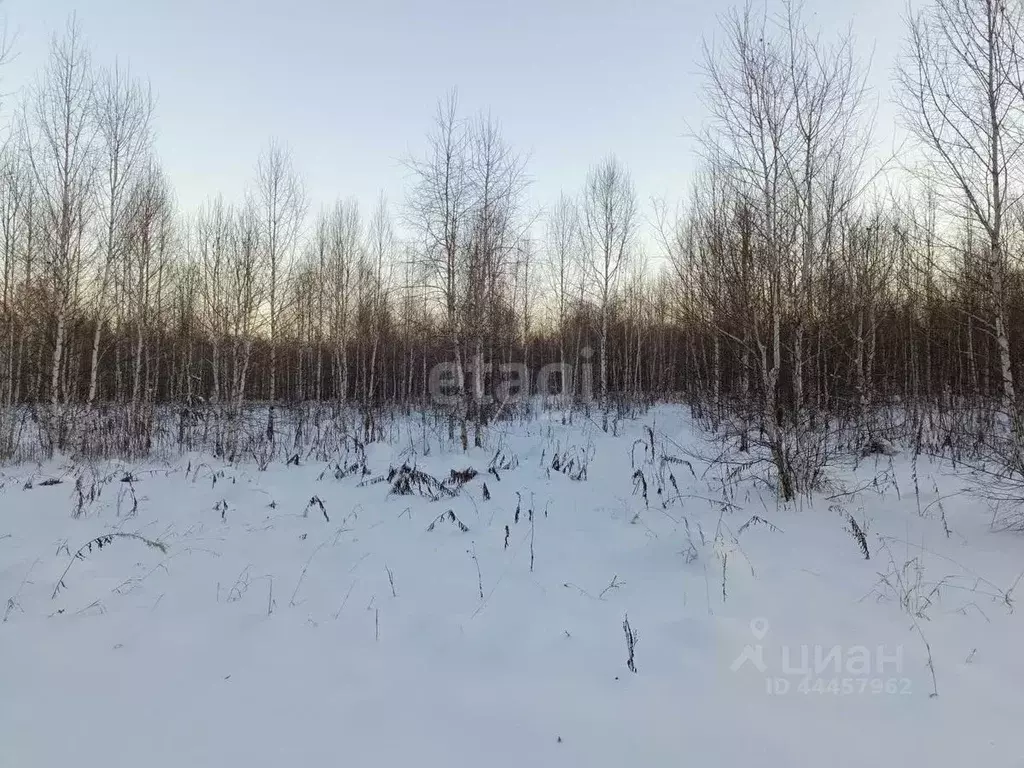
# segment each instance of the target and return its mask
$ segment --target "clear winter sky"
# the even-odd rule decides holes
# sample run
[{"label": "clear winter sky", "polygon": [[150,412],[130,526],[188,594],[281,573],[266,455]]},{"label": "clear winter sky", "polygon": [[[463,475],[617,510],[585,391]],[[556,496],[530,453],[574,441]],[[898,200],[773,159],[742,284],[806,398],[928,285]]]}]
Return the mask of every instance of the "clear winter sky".
[{"label": "clear winter sky", "polygon": [[[241,197],[262,146],[273,136],[287,141],[306,180],[313,208],[340,196],[355,196],[367,209],[382,190],[396,206],[404,201],[402,157],[421,148],[438,98],[457,86],[465,114],[489,108],[514,146],[530,155],[531,199],[541,206],[580,186],[590,164],[614,151],[631,168],[642,203],[656,195],[672,201],[685,197],[695,161],[690,131],[702,122],[699,68],[702,39],[715,36],[717,15],[729,7],[727,0],[236,0],[2,0],[0,10],[15,38],[16,59],[1,73],[7,111],[44,62],[50,39],[75,11],[96,64],[119,61],[150,81],[157,98],[157,150],[184,208],[220,191],[230,198]],[[903,0],[805,0],[809,20],[827,33],[851,26],[864,57],[872,57],[870,84],[879,106],[878,138],[891,144],[890,74],[903,32]]]}]

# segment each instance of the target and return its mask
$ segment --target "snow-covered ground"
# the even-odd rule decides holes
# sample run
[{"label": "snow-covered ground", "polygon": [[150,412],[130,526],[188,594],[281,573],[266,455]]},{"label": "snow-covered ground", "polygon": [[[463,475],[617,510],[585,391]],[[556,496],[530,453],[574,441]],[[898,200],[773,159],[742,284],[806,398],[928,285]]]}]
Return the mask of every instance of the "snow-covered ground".
[{"label": "snow-covered ground", "polygon": [[[1013,604],[1024,563],[1024,537],[991,531],[988,509],[961,492],[965,479],[945,461],[920,458],[916,486],[910,456],[875,457],[833,472],[835,487],[809,504],[778,506],[769,490],[749,481],[731,484],[691,454],[708,450],[682,407],[661,406],[610,435],[579,415],[567,426],[554,414],[490,431],[487,449],[425,452],[414,422],[389,445],[368,445],[364,475],[354,451],[337,458],[344,470],[312,459],[265,469],[190,455],[172,464],[16,467],[3,471],[0,512],[0,761],[3,766],[482,766],[1024,766],[1024,745],[1018,731],[1024,709],[1024,615]],[[405,462],[439,479],[471,466],[480,473],[452,496],[397,495],[383,476]],[[627,668],[626,616],[635,637],[635,673]],[[116,536],[72,556],[87,541],[119,532],[147,539]],[[851,517],[864,532],[870,560],[852,532]]]}]

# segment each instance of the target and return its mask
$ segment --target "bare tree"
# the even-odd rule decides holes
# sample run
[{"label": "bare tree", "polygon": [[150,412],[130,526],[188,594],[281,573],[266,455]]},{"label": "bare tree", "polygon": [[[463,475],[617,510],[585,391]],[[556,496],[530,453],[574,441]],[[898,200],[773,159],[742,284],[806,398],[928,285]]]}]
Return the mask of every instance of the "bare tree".
[{"label": "bare tree", "polygon": [[370,336],[368,359],[365,365],[367,380],[364,389],[366,403],[374,401],[377,388],[377,363],[380,344],[387,316],[396,245],[396,238],[386,197],[382,193],[370,223],[364,255],[365,259],[362,282],[366,285],[366,304]]},{"label": "bare tree", "polygon": [[[548,215],[546,231],[546,263],[549,287],[553,297],[558,332],[559,360],[565,371],[566,357],[566,334],[570,308],[573,299],[577,273],[579,266],[579,211],[574,199],[563,193]],[[567,390],[568,382],[562,382],[563,390]]]},{"label": "bare tree", "polygon": [[946,203],[967,200],[968,215],[980,225],[987,240],[983,262],[986,287],[987,318],[998,350],[1002,406],[1008,417],[1017,409],[1004,286],[1006,266],[1005,229],[1008,210],[1020,193],[1011,186],[1019,170],[1024,141],[1019,114],[1023,105],[1017,44],[1021,34],[1021,6],[1001,0],[937,0],[930,6],[917,12],[909,19],[909,35],[897,69],[900,96],[905,124],[937,163],[930,168],[939,188],[946,191]]},{"label": "bare tree", "polygon": [[587,269],[599,303],[600,319],[600,391],[602,407],[606,407],[608,388],[608,331],[611,306],[625,264],[635,244],[637,207],[633,182],[627,170],[613,157],[609,157],[590,170],[583,192],[580,234]]},{"label": "bare tree", "polygon": [[268,271],[269,325],[270,343],[269,400],[274,401],[277,396],[277,348],[281,310],[281,297],[287,294],[287,283],[290,276],[291,261],[307,209],[307,201],[301,178],[296,171],[289,151],[279,142],[271,141],[258,160],[254,204],[259,211],[260,231],[259,239],[264,252],[262,261]]},{"label": "bare tree", "polygon": [[521,215],[522,196],[527,184],[524,161],[505,140],[497,121],[488,114],[479,117],[471,126],[468,174],[470,202],[466,248],[462,261],[461,278],[466,288],[463,323],[472,359],[474,444],[480,446],[482,438],[481,429],[486,419],[483,409],[485,378],[491,366],[485,356],[488,346],[492,348],[504,301],[503,290],[513,276],[524,227]]},{"label": "bare tree", "polygon": [[[463,284],[460,279],[460,258],[466,237],[471,191],[469,179],[467,151],[469,139],[466,124],[458,115],[457,94],[453,91],[437,107],[433,129],[427,138],[427,146],[424,156],[406,161],[414,182],[407,201],[407,220],[419,239],[419,259],[426,291],[434,297],[440,305],[446,334],[449,341],[455,369],[455,387],[460,396],[465,393],[463,346],[461,318]],[[461,416],[465,419],[465,404]]]},{"label": "bare tree", "polygon": [[[713,176],[720,176],[727,187],[719,192],[728,205],[724,211],[712,200],[703,246],[715,268],[742,277],[744,296],[750,300],[741,332],[724,324],[729,312],[712,311],[718,330],[748,347],[757,364],[762,392],[760,418],[779,478],[780,494],[789,500],[796,492],[791,459],[793,446],[780,421],[780,389],[783,360],[783,323],[786,310],[793,307],[793,253],[797,250],[798,228],[789,169],[796,166],[799,133],[794,128],[794,89],[789,82],[790,62],[766,18],[756,15],[750,6],[729,14],[724,21],[724,40],[717,48],[705,45],[706,100],[713,119],[702,139],[704,155]],[[729,298],[729,293],[718,290],[707,298],[717,302]],[[717,342],[714,368],[717,381],[720,367]],[[730,282],[712,279],[711,285],[727,286]]]},{"label": "bare tree", "polygon": [[795,141],[793,152],[786,155],[800,242],[800,258],[792,277],[795,308],[795,328],[793,342],[793,402],[798,417],[804,413],[806,329],[812,322],[815,310],[816,278],[829,254],[837,216],[847,212],[857,193],[867,145],[867,132],[862,129],[865,77],[854,54],[852,37],[847,33],[830,42],[811,35],[804,21],[800,0],[784,0],[785,16],[782,33],[788,48],[786,59],[786,82],[791,91],[792,124]]},{"label": "bare tree", "polygon": [[131,313],[135,339],[133,355],[130,402],[136,408],[147,394],[145,384],[144,367],[147,341],[154,315],[159,316],[159,303],[169,244],[172,207],[169,187],[159,167],[151,163],[138,177],[131,190],[122,237],[125,243],[127,272],[124,294]]},{"label": "bare tree", "polygon": [[335,399],[343,403],[348,397],[350,385],[350,372],[349,349],[351,337],[353,303],[352,298],[354,285],[359,276],[358,269],[362,256],[362,225],[358,204],[355,200],[336,201],[330,212],[326,226],[327,242],[327,272],[326,281],[330,301],[329,314],[330,337],[333,352]]},{"label": "bare tree", "polygon": [[16,137],[0,150],[0,254],[2,258],[2,303],[0,309],[3,325],[3,348],[2,375],[0,379],[0,403],[9,409],[15,400],[16,386],[16,363],[19,340],[25,332],[24,323],[17,306],[21,271],[20,245],[22,241],[25,224],[24,212],[31,187],[23,157],[19,150]]},{"label": "bare tree", "polygon": [[235,234],[235,212],[218,196],[205,205],[198,213],[192,232],[196,259],[201,276],[199,283],[203,326],[209,342],[209,400],[215,403],[220,402],[226,390],[226,379],[222,357],[230,341],[231,325],[231,251]]},{"label": "bare tree", "polygon": [[43,240],[43,264],[53,305],[54,340],[50,376],[50,402],[54,407],[68,394],[62,372],[65,361],[69,320],[80,298],[81,279],[88,256],[85,235],[92,212],[91,194],[96,175],[94,150],[95,130],[92,112],[94,84],[89,55],[84,46],[76,19],[69,21],[63,37],[53,37],[47,69],[34,87],[32,116],[34,141],[30,145],[29,156],[46,226],[41,232]]},{"label": "bare tree", "polygon": [[248,385],[253,344],[262,329],[260,311],[270,289],[266,280],[266,265],[263,261],[265,250],[261,245],[260,238],[262,230],[260,213],[250,202],[237,213],[228,244],[228,288],[227,299],[229,331],[232,341],[231,376],[231,401],[233,409],[237,411],[242,407]]},{"label": "bare tree", "polygon": [[121,238],[127,227],[129,189],[134,183],[150,149],[152,138],[151,120],[153,111],[153,99],[149,88],[132,79],[128,70],[116,65],[111,69],[104,71],[96,81],[93,109],[98,137],[99,182],[96,186],[99,221],[102,228],[99,270],[94,296],[96,306],[90,365],[90,377],[87,401],[90,405],[96,401],[102,329],[108,320],[108,288],[125,258],[125,244]]}]

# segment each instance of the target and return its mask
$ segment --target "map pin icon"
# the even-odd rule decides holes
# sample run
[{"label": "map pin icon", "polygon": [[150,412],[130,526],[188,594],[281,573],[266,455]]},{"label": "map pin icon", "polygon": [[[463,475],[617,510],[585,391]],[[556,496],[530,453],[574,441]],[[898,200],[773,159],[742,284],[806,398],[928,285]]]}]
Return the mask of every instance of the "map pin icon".
[{"label": "map pin icon", "polygon": [[756,640],[762,640],[767,634],[769,630],[769,622],[763,618],[756,618],[751,621],[750,625],[751,631]]}]

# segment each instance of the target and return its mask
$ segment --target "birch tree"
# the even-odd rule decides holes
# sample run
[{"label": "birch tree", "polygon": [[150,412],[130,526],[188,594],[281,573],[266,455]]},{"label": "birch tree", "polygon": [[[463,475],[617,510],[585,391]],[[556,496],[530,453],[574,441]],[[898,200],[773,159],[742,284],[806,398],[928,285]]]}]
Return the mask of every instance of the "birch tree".
[{"label": "birch tree", "polygon": [[783,318],[787,306],[792,306],[791,282],[792,258],[798,241],[791,183],[787,171],[795,165],[794,92],[787,76],[787,59],[765,17],[758,17],[750,6],[725,16],[723,42],[716,47],[705,46],[706,101],[713,120],[702,138],[704,155],[712,168],[731,188],[726,198],[734,201],[741,240],[738,248],[727,248],[723,238],[713,237],[707,247],[721,251],[732,263],[731,271],[749,279],[751,306],[746,319],[749,330],[743,336],[757,362],[762,394],[760,416],[779,479],[781,497],[791,499],[796,491],[791,462],[793,446],[780,421],[780,379],[783,362]]},{"label": "birch tree", "polygon": [[364,390],[366,402],[372,402],[376,396],[378,355],[387,316],[396,245],[396,237],[386,197],[381,194],[370,222],[365,251],[364,281],[367,285],[366,299],[370,329],[369,351],[366,363],[367,381]]},{"label": "birch tree", "polygon": [[277,352],[282,310],[281,299],[287,295],[292,260],[307,207],[306,197],[301,178],[295,169],[290,152],[279,142],[271,141],[257,162],[256,184],[253,205],[258,212],[260,227],[259,240],[263,249],[262,262],[268,272],[267,279],[270,356],[268,385],[269,399],[273,402],[277,396],[278,361]]},{"label": "birch tree", "polygon": [[615,157],[609,157],[589,171],[583,193],[580,234],[587,270],[597,298],[600,313],[599,382],[602,408],[606,409],[608,390],[608,332],[611,307],[626,262],[634,246],[637,211],[635,192],[631,176]]},{"label": "birch tree", "polygon": [[67,392],[62,372],[66,360],[69,322],[80,296],[81,279],[88,256],[85,235],[93,212],[91,198],[95,175],[95,128],[92,111],[94,83],[89,54],[84,45],[77,22],[72,17],[63,36],[53,38],[46,70],[33,89],[31,142],[29,155],[45,225],[41,232],[43,263],[53,308],[53,345],[49,381],[50,403],[55,408]]},{"label": "birch tree", "polygon": [[[460,258],[466,237],[471,195],[467,154],[469,137],[465,121],[459,117],[457,95],[453,92],[438,104],[432,129],[427,138],[427,146],[422,156],[406,161],[412,176],[412,185],[407,202],[407,220],[418,240],[418,259],[426,293],[439,304],[455,370],[454,383],[458,397],[465,398],[465,368],[463,354],[462,316],[464,283],[460,278]],[[466,405],[463,401],[461,419],[465,419]]]},{"label": "birch tree", "polygon": [[[566,333],[570,307],[574,294],[575,276],[579,266],[579,211],[574,199],[563,193],[548,215],[546,225],[546,267],[549,289],[553,296],[559,348],[559,360],[565,372],[566,358]],[[564,391],[568,389],[568,382],[562,382]]]},{"label": "birch tree", "polygon": [[100,167],[96,188],[99,225],[102,230],[97,281],[94,296],[96,308],[90,360],[90,377],[87,401],[90,406],[96,401],[101,339],[104,324],[108,321],[109,288],[119,269],[124,268],[125,246],[122,238],[127,226],[129,192],[151,148],[153,99],[149,88],[134,80],[127,69],[116,65],[97,77],[93,107],[98,140],[97,160]]},{"label": "birch tree", "polygon": [[938,188],[946,191],[946,203],[958,206],[965,199],[969,216],[979,225],[987,240],[983,262],[988,322],[997,346],[1002,409],[1016,423],[1016,396],[1004,283],[1006,268],[1005,230],[1008,210],[1021,191],[1013,183],[1020,170],[1024,139],[1019,115],[1024,104],[1020,74],[1021,11],[1019,4],[997,0],[936,0],[910,17],[905,45],[897,70],[900,101],[905,124],[932,160],[931,175]]}]

